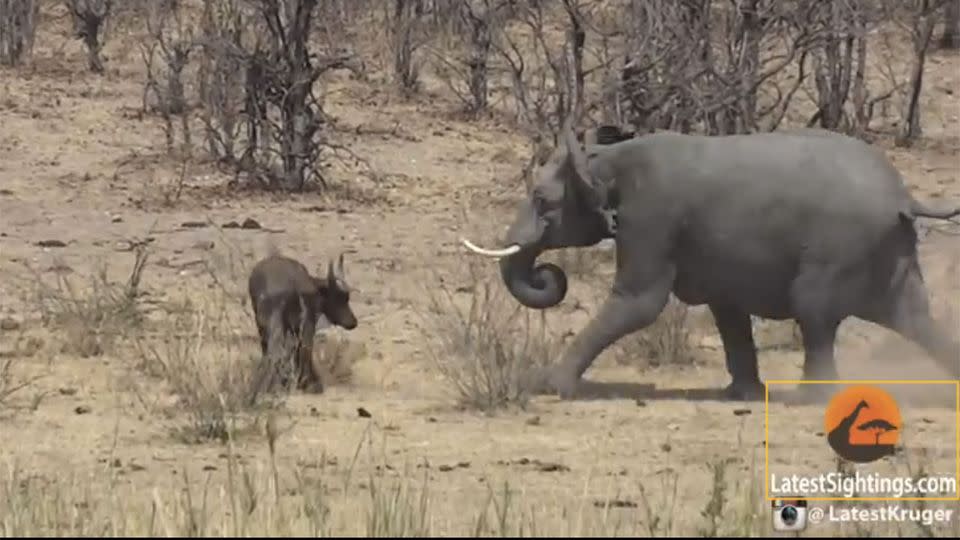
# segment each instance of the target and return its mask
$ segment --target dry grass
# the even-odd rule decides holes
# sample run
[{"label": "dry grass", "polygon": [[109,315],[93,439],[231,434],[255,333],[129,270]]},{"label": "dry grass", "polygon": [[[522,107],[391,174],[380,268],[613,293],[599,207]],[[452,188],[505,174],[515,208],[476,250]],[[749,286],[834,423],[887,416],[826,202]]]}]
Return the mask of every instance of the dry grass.
[{"label": "dry grass", "polygon": [[[17,463],[8,463],[0,478],[0,536],[188,536],[192,537],[323,536],[420,537],[447,536],[500,537],[544,536],[665,537],[694,534],[701,536],[763,536],[770,533],[770,515],[761,496],[763,479],[755,462],[745,474],[732,474],[731,460],[718,459],[705,464],[712,477],[707,487],[685,483],[686,474],[672,467],[626,491],[605,488],[589,489],[599,481],[588,474],[582,484],[594,495],[577,497],[576,502],[564,504],[526,493],[507,478],[487,477],[471,505],[456,505],[457,523],[450,522],[449,503],[432,495],[430,475],[390,466],[385,447],[374,450],[371,443],[378,437],[371,422],[361,438],[349,465],[327,465],[315,466],[280,467],[276,458],[283,440],[267,427],[265,440],[270,452],[257,463],[244,463],[228,438],[225,475],[201,479],[185,465],[177,482],[143,491],[123,479],[117,468],[107,465],[88,476],[74,473],[48,478]],[[957,536],[957,524],[879,523],[822,524],[813,529],[819,534],[846,536]],[[688,489],[696,491],[700,511],[692,520],[677,510]],[[915,510],[935,508],[934,504],[904,501],[901,506]],[[883,503],[861,503],[860,507],[871,508]],[[367,467],[369,474],[357,474],[359,467]]]},{"label": "dry grass", "polygon": [[[454,291],[444,286],[428,289],[430,309],[425,315],[425,335],[431,344],[431,338],[439,339],[440,345],[429,347],[432,364],[455,393],[460,404],[466,407],[488,411],[510,405],[525,406],[535,388],[540,371],[552,362],[559,350],[560,342],[549,330],[544,312],[537,314],[518,305],[505,291],[501,283],[471,267],[470,283]],[[442,283],[441,279],[431,283]]]},{"label": "dry grass", "polygon": [[146,245],[140,245],[133,250],[134,260],[125,283],[117,283],[109,279],[109,266],[103,262],[85,286],[79,286],[63,272],[57,271],[54,283],[48,283],[39,272],[33,271],[33,304],[39,310],[42,323],[49,328],[55,328],[62,338],[61,352],[86,357],[99,356],[113,347],[118,339],[128,334],[144,321],[139,304],[140,286],[149,255]]},{"label": "dry grass", "polygon": [[211,439],[225,441],[238,424],[246,425],[252,419],[248,413],[256,412],[261,405],[276,406],[271,400],[261,404],[266,385],[263,380],[271,374],[264,367],[258,351],[234,338],[243,332],[225,303],[212,301],[200,304],[185,300],[180,307],[167,313],[158,335],[139,335],[136,340],[140,369],[163,380],[177,399],[175,407],[177,412],[186,413],[188,420],[179,422],[175,430],[182,439],[195,442]]},{"label": "dry grass", "polygon": [[635,365],[642,368],[670,365],[684,366],[694,364],[698,358],[698,350],[694,331],[699,327],[697,318],[691,309],[671,295],[665,307],[654,323],[643,329],[621,339],[614,348],[615,360],[622,365]]},{"label": "dry grass", "polygon": [[324,332],[317,330],[317,343],[314,348],[314,354],[320,367],[323,371],[322,376],[325,387],[340,385],[347,385],[352,382],[354,374],[354,365],[367,356],[367,347],[362,343],[356,343],[339,334],[328,331]]}]

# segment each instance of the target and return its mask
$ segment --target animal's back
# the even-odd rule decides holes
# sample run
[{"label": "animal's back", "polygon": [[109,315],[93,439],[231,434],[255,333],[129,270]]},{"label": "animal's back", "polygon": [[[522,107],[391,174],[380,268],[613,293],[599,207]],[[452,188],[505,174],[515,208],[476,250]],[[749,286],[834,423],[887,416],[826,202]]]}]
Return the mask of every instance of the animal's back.
[{"label": "animal's back", "polygon": [[646,203],[673,209],[669,221],[675,227],[677,238],[675,256],[678,267],[678,296],[693,303],[718,301],[736,303],[757,314],[779,318],[790,314],[790,288],[800,274],[812,266],[822,265],[839,271],[873,262],[877,249],[900,223],[899,214],[910,198],[899,174],[878,150],[849,137],[798,133],[782,133],[712,137],[663,133],[638,139],[633,150],[638,157],[631,169],[645,172],[634,179],[640,192],[629,200],[641,201],[648,186],[656,196]]},{"label": "animal's back", "polygon": [[251,298],[262,298],[271,296],[295,293],[309,295],[316,291],[316,285],[305,266],[297,260],[278,254],[273,254],[258,262],[252,270],[248,282],[248,288]]}]

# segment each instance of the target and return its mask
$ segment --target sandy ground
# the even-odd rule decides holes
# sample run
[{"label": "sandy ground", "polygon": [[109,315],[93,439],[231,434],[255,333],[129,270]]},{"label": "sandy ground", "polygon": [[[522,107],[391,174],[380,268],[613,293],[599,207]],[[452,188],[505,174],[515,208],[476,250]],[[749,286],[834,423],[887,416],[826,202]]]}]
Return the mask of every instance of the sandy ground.
[{"label": "sandy ground", "polygon": [[[725,481],[736,495],[725,515],[753,515],[760,532],[769,527],[768,503],[763,501],[764,404],[717,401],[713,392],[728,382],[714,329],[703,326],[697,364],[646,369],[618,365],[606,353],[588,373],[589,380],[624,388],[597,399],[566,402],[539,396],[524,410],[488,415],[459,410],[429,360],[420,316],[427,309],[424,292],[439,275],[450,289],[467,285],[466,264],[497,284],[494,264],[465,255],[457,240],[464,233],[486,244],[507,225],[523,187],[510,182],[526,159],[522,138],[493,122],[461,123],[428,102],[405,102],[379,86],[338,79],[328,107],[343,125],[400,132],[410,136],[346,135],[344,142],[383,174],[375,186],[347,167],[331,173],[337,183],[364,186],[346,194],[277,196],[229,192],[224,176],[208,163],[189,163],[180,199],[165,205],[181,174],[181,163],[162,154],[162,133],[154,119],[135,117],[140,104],[139,60],[119,38],[107,43],[110,71],[101,78],[84,72],[80,44],[52,32],[41,39],[29,66],[0,73],[0,315],[20,323],[20,329],[0,331],[0,349],[19,359],[20,374],[43,375],[0,413],[0,461],[51,481],[72,475],[95,482],[112,463],[123,473],[119,484],[135,498],[180,485],[184,467],[194,479],[225,477],[225,446],[215,442],[188,445],[170,431],[184,420],[166,406],[172,399],[162,382],[138,374],[133,351],[122,346],[91,357],[61,352],[65,334],[58,328],[41,326],[29,292],[25,262],[51,281],[59,270],[80,283],[106,260],[113,279],[124,279],[134,257],[121,249],[125,241],[152,235],[151,258],[141,286],[154,317],[160,320],[165,300],[213,297],[216,291],[199,261],[211,262],[241,301],[246,277],[242,272],[271,243],[319,268],[343,251],[360,326],[351,333],[328,330],[364,348],[349,385],[332,387],[323,395],[293,395],[281,415],[277,459],[285,471],[326,459],[344,468],[367,437],[377,456],[362,451],[355,468],[358,478],[387,462],[398,472],[406,464],[428,472],[436,532],[467,528],[492,487],[507,480],[549,516],[588,501],[616,498],[639,502],[641,484],[652,501],[669,498],[662,479],[676,473],[678,500],[661,508],[674,518],[674,532],[698,532],[714,482],[708,462],[730,462]],[[912,150],[895,149],[881,141],[914,190],[921,196],[960,201],[960,98],[954,90],[960,87],[960,58],[937,53],[929,64],[923,106],[924,139]],[[908,427],[909,457],[862,469],[904,468],[922,458],[930,469],[956,475],[956,391],[915,387],[896,389]],[[853,320],[844,324],[837,352],[842,377],[877,379],[940,379],[945,376],[918,349],[881,329]],[[823,405],[791,403],[788,389],[774,387],[770,415],[770,465],[781,472],[831,470],[835,463],[823,437]],[[924,238],[922,260],[938,315],[960,314],[960,241],[935,231]],[[612,271],[605,261],[591,283],[576,278],[566,302],[546,316],[555,332],[577,331],[597,308]],[[800,377],[801,351],[763,348],[760,373],[767,381]],[[252,466],[263,467],[269,450],[261,435],[239,436],[235,451]],[[238,222],[250,217],[272,231],[183,227],[187,221]],[[639,508],[613,509],[617,520],[646,533],[650,520]],[[249,355],[256,352],[255,327],[240,315],[239,344]],[[31,336],[40,340],[33,355],[19,354],[18,343]],[[61,240],[63,247],[38,247],[45,240]],[[357,407],[371,411],[372,419],[358,418]],[[346,531],[359,526],[341,516]]]}]

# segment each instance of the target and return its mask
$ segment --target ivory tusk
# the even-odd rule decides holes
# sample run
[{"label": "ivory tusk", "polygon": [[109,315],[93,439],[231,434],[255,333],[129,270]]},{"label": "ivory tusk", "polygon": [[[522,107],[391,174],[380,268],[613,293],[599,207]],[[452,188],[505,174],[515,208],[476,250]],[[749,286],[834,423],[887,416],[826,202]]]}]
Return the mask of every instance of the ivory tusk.
[{"label": "ivory tusk", "polygon": [[512,255],[520,251],[520,246],[515,244],[514,244],[506,248],[492,250],[479,247],[475,245],[465,238],[461,238],[462,243],[470,250],[478,254],[479,254],[491,257],[500,257]]}]

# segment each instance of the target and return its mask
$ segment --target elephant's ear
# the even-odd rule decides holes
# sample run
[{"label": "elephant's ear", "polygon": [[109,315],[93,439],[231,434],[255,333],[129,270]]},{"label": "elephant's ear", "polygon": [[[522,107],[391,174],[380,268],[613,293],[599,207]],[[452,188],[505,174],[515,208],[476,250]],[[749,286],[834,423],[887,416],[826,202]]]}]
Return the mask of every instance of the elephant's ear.
[{"label": "elephant's ear", "polygon": [[598,184],[589,173],[586,154],[580,145],[572,126],[572,118],[567,118],[562,129],[562,134],[566,153],[565,160],[569,170],[567,181],[573,184],[573,188],[585,201],[590,208],[598,209],[603,207],[603,195]]}]

